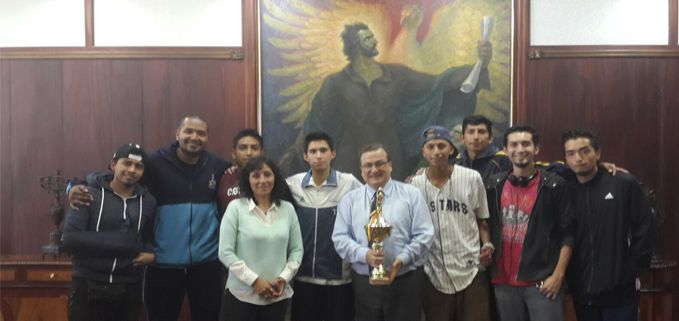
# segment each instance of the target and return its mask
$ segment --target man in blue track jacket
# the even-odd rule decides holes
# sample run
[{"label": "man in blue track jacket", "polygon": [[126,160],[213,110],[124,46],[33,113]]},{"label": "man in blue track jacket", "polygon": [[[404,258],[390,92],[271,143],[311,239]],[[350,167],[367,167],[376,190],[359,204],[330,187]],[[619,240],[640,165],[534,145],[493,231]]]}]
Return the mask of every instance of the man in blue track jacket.
[{"label": "man in blue track jacket", "polygon": [[336,252],[331,238],[333,231],[339,200],[348,192],[362,185],[353,175],[336,171],[330,165],[336,154],[333,139],[326,132],[313,132],[306,135],[304,158],[310,165],[311,170],[288,177],[287,181],[297,205],[296,209],[304,244],[304,256],[294,284],[295,293],[292,303],[292,321],[329,321],[352,320],[354,316],[353,295],[350,272],[351,266],[342,260]]}]

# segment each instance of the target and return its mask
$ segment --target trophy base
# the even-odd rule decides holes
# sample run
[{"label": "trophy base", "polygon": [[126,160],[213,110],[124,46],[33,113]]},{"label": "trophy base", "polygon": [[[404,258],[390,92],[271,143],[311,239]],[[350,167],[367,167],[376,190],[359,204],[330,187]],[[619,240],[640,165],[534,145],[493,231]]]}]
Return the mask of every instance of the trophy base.
[{"label": "trophy base", "polygon": [[372,285],[388,285],[389,283],[389,278],[385,276],[385,277],[372,278],[371,276],[369,279],[369,283]]},{"label": "trophy base", "polygon": [[61,247],[57,245],[55,245],[49,244],[51,245],[43,246],[42,249],[42,258],[43,258],[48,254],[54,255],[55,258],[59,258],[62,253],[63,253]]}]

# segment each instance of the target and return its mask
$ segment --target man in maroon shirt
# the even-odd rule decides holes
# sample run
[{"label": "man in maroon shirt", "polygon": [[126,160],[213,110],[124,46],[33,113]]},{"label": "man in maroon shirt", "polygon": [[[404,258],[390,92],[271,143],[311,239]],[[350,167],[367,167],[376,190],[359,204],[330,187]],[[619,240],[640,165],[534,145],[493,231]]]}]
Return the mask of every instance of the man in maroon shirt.
[{"label": "man in maroon shirt", "polygon": [[223,215],[229,203],[240,196],[239,185],[239,180],[240,170],[250,158],[264,154],[263,147],[263,140],[259,133],[253,129],[244,129],[236,134],[233,141],[233,146],[232,157],[236,165],[223,175],[219,182],[218,187],[219,215]]},{"label": "man in maroon shirt", "polygon": [[572,203],[564,180],[555,174],[535,167],[534,157],[539,151],[539,138],[533,127],[528,125],[516,125],[506,131],[504,138],[504,150],[513,165],[512,171],[499,173],[493,176],[486,182],[490,216],[491,239],[496,249],[493,255],[493,264],[488,268],[494,286],[498,312],[503,321],[526,321],[529,316],[531,321],[563,321],[565,296],[562,286],[564,276],[575,242],[575,219]]}]

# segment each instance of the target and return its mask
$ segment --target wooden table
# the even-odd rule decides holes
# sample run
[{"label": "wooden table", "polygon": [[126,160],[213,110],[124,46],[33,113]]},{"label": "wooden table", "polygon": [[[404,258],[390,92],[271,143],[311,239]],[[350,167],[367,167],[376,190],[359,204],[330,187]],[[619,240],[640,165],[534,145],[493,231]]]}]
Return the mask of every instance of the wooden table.
[{"label": "wooden table", "polygon": [[47,320],[54,321],[67,320],[67,302],[70,286],[72,265],[68,256],[63,255],[58,259],[48,255],[44,259],[39,255],[1,255],[0,260],[0,311],[4,321],[29,320]]}]

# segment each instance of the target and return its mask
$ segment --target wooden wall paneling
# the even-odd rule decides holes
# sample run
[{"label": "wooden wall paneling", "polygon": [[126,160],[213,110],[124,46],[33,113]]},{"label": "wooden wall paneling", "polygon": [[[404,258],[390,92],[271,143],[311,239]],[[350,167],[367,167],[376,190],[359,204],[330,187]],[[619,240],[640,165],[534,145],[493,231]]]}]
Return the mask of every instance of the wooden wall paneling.
[{"label": "wooden wall paneling", "polygon": [[116,147],[125,143],[142,143],[143,112],[142,107],[142,73],[140,60],[64,60],[63,94],[64,152],[64,175],[83,177],[92,170],[105,171]]},{"label": "wooden wall paneling", "polygon": [[[174,140],[177,126],[183,117],[191,115],[198,115],[207,120],[210,132],[210,137],[207,149],[224,157],[228,157],[225,151],[231,150],[228,140],[228,132],[226,124],[220,124],[220,120],[228,119],[228,111],[224,93],[224,77],[231,77],[224,73],[224,64],[222,60],[143,60],[143,103],[144,123],[143,127],[144,143],[148,149],[152,150],[165,145],[169,142]],[[244,103],[235,97],[228,102],[234,105],[240,105]]]},{"label": "wooden wall paneling", "polygon": [[55,198],[41,188],[38,182],[38,176],[54,175],[55,170],[63,168],[62,88],[62,64],[60,60],[26,61],[11,61],[11,90],[10,94],[11,114],[11,153],[13,201],[12,212],[8,214],[13,216],[11,236],[13,240],[9,253],[40,254],[42,246],[49,242],[49,234],[54,227],[49,214],[49,205]]},{"label": "wooden wall paneling", "polygon": [[12,207],[12,197],[11,144],[11,125],[10,102],[10,73],[11,75],[10,61],[6,60],[0,60],[0,253],[5,253],[9,251],[13,242],[12,237],[11,228],[13,224]]},{"label": "wooden wall paneling", "polygon": [[655,78],[661,70],[660,64],[644,60],[622,59],[554,59],[547,61],[530,61],[526,75],[529,88],[527,97],[526,112],[528,122],[534,124],[542,136],[541,160],[564,159],[563,151],[559,141],[561,132],[572,127],[580,127],[589,128],[600,134],[603,146],[603,158],[615,162],[632,170],[642,179],[656,181],[653,166],[647,166],[653,161],[639,155],[638,150],[642,145],[655,149],[659,148],[656,113],[651,112],[660,104],[658,93],[663,84]]},{"label": "wooden wall paneling", "polygon": [[675,183],[678,178],[675,163],[678,156],[675,146],[679,140],[675,129],[679,124],[679,116],[676,111],[679,107],[679,95],[675,89],[679,86],[676,75],[679,70],[679,60],[668,58],[622,58],[588,59],[567,59],[532,60],[527,64],[526,77],[527,102],[525,108],[528,123],[535,124],[541,136],[541,160],[563,159],[562,147],[558,141],[562,131],[571,127],[590,128],[600,135],[602,147],[602,159],[613,162],[628,169],[638,178],[647,184],[658,193],[662,207],[666,213],[666,222],[663,226],[663,251],[666,256],[679,257],[677,238],[672,231],[679,228],[674,212],[679,205],[675,199],[679,189]]},{"label": "wooden wall paneling", "polygon": [[[660,163],[660,174],[663,179],[658,190],[659,194],[660,204],[665,216],[665,223],[661,241],[672,251],[665,250],[665,254],[673,255],[674,259],[679,259],[679,238],[676,232],[679,228],[679,197],[679,188],[676,184],[679,180],[679,171],[676,166],[679,159],[679,149],[677,145],[679,141],[679,91],[675,89],[679,88],[679,60],[667,59],[667,67],[664,74],[667,84],[663,91],[668,103],[663,105],[660,125],[661,129],[661,144],[663,156]],[[674,288],[673,316],[679,316],[679,289]],[[677,2],[675,0],[675,9]],[[675,278],[675,287],[677,281]]]},{"label": "wooden wall paneling", "polygon": [[259,55],[258,51],[259,40],[258,29],[259,31],[257,4],[260,1],[249,1],[243,0],[243,44],[245,56],[244,67],[245,72],[243,77],[245,88],[244,107],[246,111],[246,127],[253,128],[257,128],[258,99],[259,85],[259,76],[258,63]]},{"label": "wooden wall paneling", "polygon": [[[662,237],[667,238],[663,243],[667,244],[669,248],[674,250],[674,258],[679,260],[679,238],[676,233],[679,229],[679,188],[679,172],[677,165],[679,158],[679,94],[679,86],[679,61],[675,59],[664,59],[662,78],[666,85],[660,90],[665,101],[661,104],[659,113],[660,143],[660,148],[657,152],[660,159],[658,170],[658,175],[662,178],[657,190],[661,207],[664,212],[666,222]],[[679,298],[675,305],[675,315],[679,315]]]},{"label": "wooden wall paneling", "polygon": [[[220,122],[220,126],[224,126],[225,136],[219,139],[225,140],[226,145],[224,150],[219,151],[219,154],[229,161],[233,161],[231,156],[232,146],[232,140],[236,133],[241,130],[247,128],[252,128],[257,129],[256,106],[249,106],[248,99],[250,86],[243,80],[247,78],[247,63],[244,61],[224,61],[224,98],[226,102],[226,112]],[[254,118],[251,110],[255,110]]]}]

